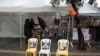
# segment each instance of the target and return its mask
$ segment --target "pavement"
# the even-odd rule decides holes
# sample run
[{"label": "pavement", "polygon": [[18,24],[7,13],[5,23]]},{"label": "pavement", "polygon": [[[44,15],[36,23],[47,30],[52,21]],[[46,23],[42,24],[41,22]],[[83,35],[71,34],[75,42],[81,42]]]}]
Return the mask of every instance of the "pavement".
[{"label": "pavement", "polygon": [[[20,39],[18,38],[0,38],[0,56],[25,56],[25,52],[27,48],[27,45],[25,43],[25,39],[22,40],[22,46],[20,46]],[[75,43],[73,48],[71,47],[69,47],[69,56],[100,56],[100,48],[99,43],[97,44],[98,43],[94,44],[96,43],[92,44],[94,43],[91,44],[92,46],[90,49],[87,45],[87,50],[83,51],[79,50],[77,50],[76,45]],[[55,56],[55,53],[57,49],[57,41],[56,40],[52,40],[51,48],[51,52],[52,56]],[[40,47],[39,49],[40,45],[39,43],[38,46],[38,52],[40,49]],[[22,47],[22,48],[21,49],[21,47]]]}]

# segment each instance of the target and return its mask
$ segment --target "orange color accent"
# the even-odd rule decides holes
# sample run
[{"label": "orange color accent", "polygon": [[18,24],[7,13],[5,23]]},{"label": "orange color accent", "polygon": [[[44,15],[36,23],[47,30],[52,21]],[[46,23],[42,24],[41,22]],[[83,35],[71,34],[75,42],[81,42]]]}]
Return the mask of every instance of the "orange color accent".
[{"label": "orange color accent", "polygon": [[[69,10],[68,11],[71,16],[75,16],[76,15],[76,11],[73,11],[75,10],[71,7],[67,9]],[[79,17],[79,12],[78,15]]]},{"label": "orange color accent", "polygon": [[76,12],[74,10],[71,14],[70,12],[71,16],[75,16],[76,14]]},{"label": "orange color accent", "polygon": [[75,10],[71,7],[69,9],[68,7],[68,12],[71,13]]}]

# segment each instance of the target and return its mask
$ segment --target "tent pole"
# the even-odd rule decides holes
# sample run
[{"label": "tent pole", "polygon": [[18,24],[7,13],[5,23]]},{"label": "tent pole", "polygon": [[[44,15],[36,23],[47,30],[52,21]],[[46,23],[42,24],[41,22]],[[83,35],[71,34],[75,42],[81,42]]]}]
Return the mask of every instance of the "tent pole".
[{"label": "tent pole", "polygon": [[20,12],[20,48],[22,48],[22,38],[21,33],[22,31],[21,26],[21,22],[22,14]]},{"label": "tent pole", "polygon": [[71,46],[73,49],[73,25],[74,21],[73,20],[73,16],[71,19],[72,24],[71,25],[71,32],[72,30],[71,35],[72,33],[71,42]]},{"label": "tent pole", "polygon": [[67,31],[68,29],[67,34],[67,41],[69,37],[69,33],[70,25],[70,15],[68,19],[69,19],[68,26],[68,28]]}]

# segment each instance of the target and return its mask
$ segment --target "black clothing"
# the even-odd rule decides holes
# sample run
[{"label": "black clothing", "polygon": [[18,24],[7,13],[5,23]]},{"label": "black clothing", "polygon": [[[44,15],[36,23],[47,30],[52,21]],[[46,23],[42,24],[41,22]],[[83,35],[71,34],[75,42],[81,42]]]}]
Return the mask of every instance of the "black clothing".
[{"label": "black clothing", "polygon": [[32,37],[32,33],[30,23],[30,19],[26,19],[25,21],[24,28],[24,35],[26,38],[26,45],[28,43],[28,39]]}]

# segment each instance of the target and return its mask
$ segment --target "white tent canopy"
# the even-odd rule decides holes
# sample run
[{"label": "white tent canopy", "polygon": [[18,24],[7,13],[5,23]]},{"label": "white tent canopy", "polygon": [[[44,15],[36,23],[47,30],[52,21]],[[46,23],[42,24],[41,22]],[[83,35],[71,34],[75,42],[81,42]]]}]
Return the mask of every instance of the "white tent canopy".
[{"label": "white tent canopy", "polygon": [[100,10],[95,8],[92,6],[86,3],[84,3],[83,7],[80,8],[79,11],[81,15],[88,16],[100,16]]},{"label": "white tent canopy", "polygon": [[[47,0],[46,1],[46,2],[41,1],[39,0],[35,0],[36,1],[34,2],[34,0],[30,0],[32,1],[31,2],[28,0],[19,0],[15,1],[9,0],[0,0],[0,12],[6,13],[4,14],[8,13],[7,14],[13,13],[17,13],[16,16],[17,14],[16,18],[19,18],[19,22],[17,19],[17,23],[19,23],[21,19],[22,19],[26,17],[28,18],[29,17],[29,13],[28,15],[26,14],[31,12],[32,13],[34,14],[32,16],[36,14],[34,13],[39,13],[35,15],[39,16],[37,15],[41,14],[42,15],[47,15],[47,14],[50,15],[54,15],[54,16],[56,15],[52,13],[56,12],[55,13],[57,12],[58,13],[62,12],[67,13],[67,8],[71,5],[67,5],[67,6],[62,3],[59,7],[54,8],[49,4],[50,0],[47,1]],[[79,9],[80,15],[89,16],[100,16],[100,10],[97,9],[86,3],[84,3],[83,7],[82,7]],[[4,15],[3,17],[2,15],[1,19],[5,20],[2,18],[5,18],[5,17]],[[7,18],[9,18],[9,20],[12,19],[8,17],[10,16],[6,16],[6,19]],[[1,29],[7,28],[4,26],[3,26],[4,28]],[[17,35],[12,34],[15,36]],[[23,15],[24,13],[25,15],[25,16]],[[21,27],[22,29],[24,28],[22,27]],[[19,30],[15,31],[18,33],[17,31]],[[0,35],[4,35],[2,34],[0,34]],[[36,3],[37,4],[33,4],[35,3]],[[12,24],[15,22],[11,23]],[[0,14],[1,15],[3,13]],[[46,14],[44,14],[45,12]],[[16,26],[15,28],[17,28]],[[4,36],[6,36],[5,34]],[[38,5],[39,4],[41,5]],[[18,35],[17,36],[18,38]]]},{"label": "white tent canopy", "polygon": [[[57,12],[58,13],[63,12],[67,12],[67,8],[71,5],[66,5],[65,2],[61,2],[60,6],[55,8],[52,7],[50,3],[50,0],[43,0],[45,1],[39,0],[15,0],[17,1],[9,0],[0,0],[0,12]],[[86,3],[84,3],[83,7],[80,8],[79,11],[81,15],[90,16],[99,16],[100,14],[99,15],[100,11],[100,10],[95,9],[95,8],[90,5]]]},{"label": "white tent canopy", "polygon": [[[27,7],[23,6],[25,7],[21,6],[23,7],[19,6],[15,5],[17,6],[7,6],[7,8],[5,4],[4,8],[2,4],[2,7],[0,3],[0,12],[67,12],[67,8],[70,6],[65,6],[65,5],[54,8],[51,6],[49,5],[51,4],[43,4],[45,5],[38,7],[40,6],[34,7],[31,6],[35,6],[33,5],[30,6],[32,7],[29,6],[30,7],[26,6]],[[95,16],[99,14],[100,12],[100,10],[97,9],[86,3],[84,3],[83,8],[82,6],[79,10],[80,14],[84,15],[89,14],[91,14],[93,17],[95,14]],[[30,5],[29,3],[28,5]],[[93,14],[94,15],[92,15],[92,14]]]},{"label": "white tent canopy", "polygon": [[45,1],[39,0],[15,0],[17,1],[13,0],[0,0],[0,7],[25,7],[29,8],[34,7],[41,7],[46,6],[49,1],[50,3],[50,0],[43,0]]},{"label": "white tent canopy", "polygon": [[[2,37],[9,37],[7,36],[13,37],[18,36],[16,37],[20,37],[24,36],[22,35],[23,29],[23,25],[22,25],[24,21],[23,18],[25,19],[26,18],[30,16],[27,16],[27,13],[32,12],[30,13],[40,12],[38,13],[43,12],[49,12],[47,13],[51,12],[55,13],[54,12],[60,13],[61,12],[66,12],[67,14],[67,8],[69,7],[67,4],[67,6],[63,4],[59,5],[61,6],[59,7],[54,8],[49,4],[50,0],[49,1],[45,0],[47,2],[45,2],[42,0],[15,0],[17,1],[13,0],[15,1],[11,0],[0,0],[0,12],[5,12],[5,15],[2,16],[1,14],[3,13],[0,14],[1,15],[0,18],[1,23],[0,21],[1,24],[0,25],[2,28],[0,28],[0,38],[3,34],[4,36]],[[81,15],[95,16],[99,16],[100,15],[100,11],[96,9],[95,9],[88,4],[84,3],[84,6],[82,8],[81,7],[79,11]],[[12,16],[7,14],[9,14],[10,13],[17,13],[17,15],[12,14],[14,15]],[[49,16],[50,21],[51,20],[52,16],[51,17],[51,19]],[[21,43],[22,42],[21,38],[20,39]],[[12,29],[14,32],[11,32]],[[22,45],[22,43],[20,44]],[[23,15],[24,14],[26,15]],[[2,22],[3,21],[5,22]],[[18,26],[15,26],[16,25]]]}]

